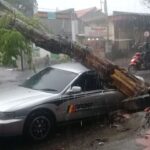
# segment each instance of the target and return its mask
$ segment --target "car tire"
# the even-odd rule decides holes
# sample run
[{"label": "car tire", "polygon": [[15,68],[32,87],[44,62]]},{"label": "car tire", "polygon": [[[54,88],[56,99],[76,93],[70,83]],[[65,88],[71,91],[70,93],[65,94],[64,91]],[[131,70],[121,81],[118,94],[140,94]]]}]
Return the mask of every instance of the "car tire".
[{"label": "car tire", "polygon": [[34,141],[42,141],[46,139],[51,135],[54,133],[54,129],[55,125],[54,117],[49,112],[41,110],[37,110],[39,111],[36,111],[29,115],[29,116],[26,121],[24,128],[24,133],[25,137],[26,137],[31,140]]}]

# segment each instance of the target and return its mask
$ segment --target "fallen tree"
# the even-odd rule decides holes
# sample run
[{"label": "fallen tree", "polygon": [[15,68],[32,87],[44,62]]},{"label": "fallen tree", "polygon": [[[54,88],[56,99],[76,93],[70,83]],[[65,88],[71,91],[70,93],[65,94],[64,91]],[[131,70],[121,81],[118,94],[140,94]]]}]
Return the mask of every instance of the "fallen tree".
[{"label": "fallen tree", "polygon": [[107,78],[108,82],[111,82],[116,88],[129,97],[138,96],[144,94],[148,92],[148,86],[142,81],[137,78],[133,75],[129,74],[125,69],[120,68],[120,67],[113,64],[113,63],[106,59],[101,58],[94,53],[92,49],[77,43],[74,43],[60,36],[51,35],[46,33],[41,30],[41,31],[33,26],[29,24],[26,21],[25,17],[22,18],[18,16],[19,12],[9,4],[2,0],[0,0],[0,6],[2,7],[9,12],[10,12],[15,15],[11,16],[10,15],[10,20],[8,26],[8,28],[14,28],[18,31],[20,32],[26,37],[32,41],[35,45],[53,53],[61,53],[66,54],[88,67],[88,68],[96,70],[99,74],[99,72],[104,75],[103,76]]}]

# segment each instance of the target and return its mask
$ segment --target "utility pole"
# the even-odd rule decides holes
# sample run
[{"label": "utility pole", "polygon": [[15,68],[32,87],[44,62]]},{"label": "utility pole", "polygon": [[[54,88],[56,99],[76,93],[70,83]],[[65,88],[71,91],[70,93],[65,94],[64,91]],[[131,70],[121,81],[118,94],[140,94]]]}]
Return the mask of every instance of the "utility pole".
[{"label": "utility pole", "polygon": [[24,51],[20,50],[21,54],[20,56],[21,60],[21,69],[23,72],[24,68],[24,64],[23,57],[23,52]]},{"label": "utility pole", "polygon": [[104,0],[104,12],[107,16],[108,15],[108,11],[107,0]]},{"label": "utility pole", "polygon": [[107,31],[107,40],[109,40],[109,24],[108,11],[107,0],[104,0],[104,10],[106,17]]},{"label": "utility pole", "polygon": [[106,26],[107,30],[106,28],[107,32],[106,42],[105,51],[106,53],[110,51],[109,48],[109,22],[108,11],[107,0],[104,0],[104,12],[106,16]]},{"label": "utility pole", "polygon": [[103,11],[103,0],[100,0],[100,10]]}]

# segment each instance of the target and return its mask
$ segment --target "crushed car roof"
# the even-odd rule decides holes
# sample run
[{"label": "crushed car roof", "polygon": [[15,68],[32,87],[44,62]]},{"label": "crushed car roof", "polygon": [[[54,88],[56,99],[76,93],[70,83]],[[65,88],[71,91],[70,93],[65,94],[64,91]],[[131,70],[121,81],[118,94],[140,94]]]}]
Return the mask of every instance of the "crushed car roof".
[{"label": "crushed car roof", "polygon": [[78,73],[78,74],[91,70],[87,68],[81,64],[76,62],[69,62],[71,63],[67,63],[57,64],[50,67],[55,68],[63,70],[72,72],[77,73]]}]

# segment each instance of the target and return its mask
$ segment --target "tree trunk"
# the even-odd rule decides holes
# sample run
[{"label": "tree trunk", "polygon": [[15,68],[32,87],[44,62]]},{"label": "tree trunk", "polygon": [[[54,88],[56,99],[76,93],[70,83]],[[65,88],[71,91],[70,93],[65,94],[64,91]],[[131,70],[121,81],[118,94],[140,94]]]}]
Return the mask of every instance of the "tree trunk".
[{"label": "tree trunk", "polygon": [[21,56],[20,54],[21,64],[21,70],[23,71],[24,70],[24,66],[23,55],[23,51],[21,49]]}]

